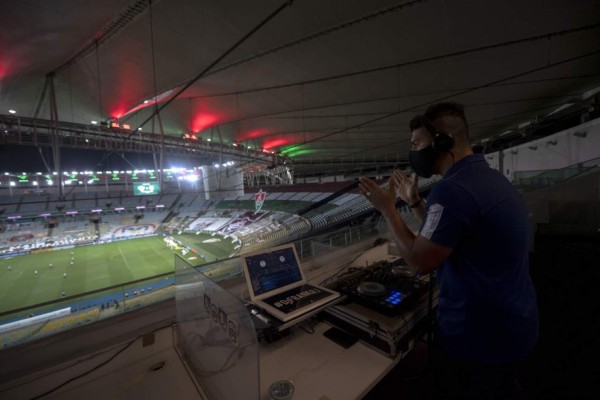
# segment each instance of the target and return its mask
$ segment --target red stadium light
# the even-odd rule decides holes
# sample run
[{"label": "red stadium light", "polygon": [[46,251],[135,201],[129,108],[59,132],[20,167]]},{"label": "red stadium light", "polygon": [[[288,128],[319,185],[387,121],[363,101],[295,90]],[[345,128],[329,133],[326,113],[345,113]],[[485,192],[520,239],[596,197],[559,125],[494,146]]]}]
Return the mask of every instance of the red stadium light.
[{"label": "red stadium light", "polygon": [[121,125],[117,122],[111,122],[110,125],[111,128],[119,128],[120,126]]}]

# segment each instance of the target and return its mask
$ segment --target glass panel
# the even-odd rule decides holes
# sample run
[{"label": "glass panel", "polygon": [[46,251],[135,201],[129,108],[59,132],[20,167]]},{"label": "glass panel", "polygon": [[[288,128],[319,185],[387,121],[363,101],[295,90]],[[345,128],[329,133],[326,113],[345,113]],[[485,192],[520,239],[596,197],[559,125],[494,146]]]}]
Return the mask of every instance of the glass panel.
[{"label": "glass panel", "polygon": [[598,158],[559,169],[530,171],[517,171],[514,175],[514,184],[523,188],[532,188],[530,189],[545,187],[559,182],[597,172],[600,170],[600,158]]},{"label": "glass panel", "polygon": [[[50,301],[16,309],[14,304],[0,304],[0,349],[23,343],[109,317],[173,297],[175,293],[175,277],[172,272],[124,284],[74,295],[65,289],[64,293],[58,290]],[[295,242],[296,248],[302,261],[328,252],[334,248],[346,246],[369,237],[381,234],[385,229],[385,224],[370,223],[356,227],[347,228]],[[242,274],[239,257],[206,263],[205,259],[198,258],[197,270],[203,273],[214,282],[220,282]],[[255,243],[255,249],[269,245],[274,246],[275,242],[269,243]],[[284,237],[276,242],[286,241]]]},{"label": "glass panel", "polygon": [[0,313],[0,349],[10,347],[38,339],[120,314],[174,296],[174,273],[168,273],[123,285],[72,296],[68,292],[64,291],[59,294],[62,298],[33,306]]},{"label": "glass panel", "polygon": [[[179,256],[175,254],[176,294],[176,305],[178,332],[178,347],[199,384],[211,400],[260,399],[259,363],[259,349],[254,327],[246,308],[240,300],[222,288]],[[210,268],[203,266],[204,272],[211,272]],[[214,265],[212,271],[218,270],[218,265]]]},{"label": "glass panel", "polygon": [[125,312],[157,302],[174,296],[174,275],[168,275],[166,276],[154,277],[133,283],[124,285],[123,288],[123,303]]}]

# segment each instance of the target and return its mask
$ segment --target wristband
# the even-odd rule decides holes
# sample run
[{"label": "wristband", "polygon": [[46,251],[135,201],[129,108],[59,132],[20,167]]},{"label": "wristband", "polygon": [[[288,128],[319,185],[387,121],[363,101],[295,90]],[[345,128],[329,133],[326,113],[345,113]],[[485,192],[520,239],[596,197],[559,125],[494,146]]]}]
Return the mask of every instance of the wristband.
[{"label": "wristband", "polygon": [[409,205],[410,208],[417,208],[420,204],[422,200],[423,199],[420,199],[418,200],[414,203]]}]

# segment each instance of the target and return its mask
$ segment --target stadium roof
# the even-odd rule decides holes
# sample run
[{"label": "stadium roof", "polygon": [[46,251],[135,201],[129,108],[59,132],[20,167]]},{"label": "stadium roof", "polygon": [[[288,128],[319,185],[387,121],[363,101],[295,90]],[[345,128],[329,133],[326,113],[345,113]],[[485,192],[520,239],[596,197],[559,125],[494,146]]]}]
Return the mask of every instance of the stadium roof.
[{"label": "stadium roof", "polygon": [[138,134],[160,133],[159,119],[153,117],[158,106],[164,134],[180,137],[186,133],[224,143],[282,152],[294,159],[297,176],[364,169],[376,163],[406,164],[409,143],[408,120],[430,104],[447,99],[466,104],[473,142],[480,143],[531,134],[536,126],[587,110],[600,85],[600,2],[593,0],[495,1],[439,0],[419,1],[301,0],[221,1],[175,0],[95,0],[42,1],[26,0],[3,3],[0,12],[0,115],[14,110],[18,116],[50,119],[50,92],[47,77],[54,76],[58,120],[83,124],[117,119]]}]

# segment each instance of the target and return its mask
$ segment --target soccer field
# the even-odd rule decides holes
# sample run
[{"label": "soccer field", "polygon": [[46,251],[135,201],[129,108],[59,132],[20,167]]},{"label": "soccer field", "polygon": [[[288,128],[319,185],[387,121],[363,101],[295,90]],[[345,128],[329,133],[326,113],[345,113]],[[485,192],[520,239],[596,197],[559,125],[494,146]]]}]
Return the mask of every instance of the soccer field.
[{"label": "soccer field", "polygon": [[[175,250],[169,249],[160,236],[113,242],[97,245],[92,245],[25,255],[0,260],[0,313],[15,309],[61,299],[61,293],[65,291],[65,296],[71,296],[173,271]],[[175,237],[204,256],[194,261],[199,264],[226,258],[233,252],[233,242],[229,239],[202,234],[200,235],[176,235]],[[192,253],[187,253],[186,258],[196,256]]]}]

